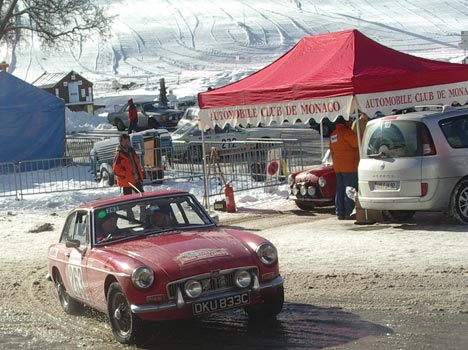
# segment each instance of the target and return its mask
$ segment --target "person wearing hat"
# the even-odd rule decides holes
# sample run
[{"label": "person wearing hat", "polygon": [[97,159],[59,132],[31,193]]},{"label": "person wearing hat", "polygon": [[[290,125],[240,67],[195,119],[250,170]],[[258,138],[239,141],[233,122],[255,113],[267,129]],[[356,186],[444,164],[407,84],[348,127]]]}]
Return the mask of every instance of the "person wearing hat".
[{"label": "person wearing hat", "polygon": [[356,135],[350,128],[350,121],[345,120],[340,114],[336,120],[336,127],[330,136],[329,146],[333,161],[333,165],[336,175],[336,180],[335,209],[338,220],[350,219],[354,219],[351,215],[355,206],[355,202],[346,195],[346,187],[352,187],[357,189],[358,180],[357,173],[359,160],[358,141]]},{"label": "person wearing hat", "polygon": [[130,134],[135,131],[136,133],[138,126],[138,114],[137,109],[134,103],[132,98],[131,97],[128,101],[129,108],[128,111],[128,119],[129,125],[128,130],[128,134]]},{"label": "person wearing hat", "polygon": [[109,213],[101,212],[98,217],[98,227],[96,235],[97,242],[103,242],[113,237],[119,229],[117,225],[117,221],[118,219],[117,214],[113,213]]},{"label": "person wearing hat", "polygon": [[124,195],[131,194],[133,191],[138,192],[144,192],[142,183],[144,178],[144,173],[135,150],[130,146],[130,136],[127,134],[121,134],[119,137],[119,144],[117,147],[116,152],[112,166],[117,181],[117,185],[121,187]]}]

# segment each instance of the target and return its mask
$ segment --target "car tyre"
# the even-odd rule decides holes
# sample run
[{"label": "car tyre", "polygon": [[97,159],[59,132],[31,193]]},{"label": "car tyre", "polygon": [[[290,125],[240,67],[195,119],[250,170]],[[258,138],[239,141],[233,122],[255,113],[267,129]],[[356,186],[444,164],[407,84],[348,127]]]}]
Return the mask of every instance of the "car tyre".
[{"label": "car tyre", "polygon": [[100,180],[104,185],[113,186],[115,182],[115,176],[113,172],[112,168],[110,164],[103,164],[101,165],[100,174]]},{"label": "car tyre", "polygon": [[390,210],[388,211],[384,211],[384,215],[387,216],[390,220],[400,222],[404,222],[409,220],[415,215],[415,211],[403,210]]},{"label": "car tyre", "polygon": [[150,129],[158,129],[160,126],[158,122],[153,118],[152,118],[148,120],[148,125]]},{"label": "car tyre", "polygon": [[130,305],[121,287],[117,282],[113,282],[109,287],[107,295],[107,299],[108,315],[114,337],[119,343],[128,344],[138,343],[141,339],[145,328],[144,322],[135,315],[131,310]]},{"label": "car tyre", "polygon": [[276,315],[280,313],[283,307],[284,301],[284,289],[282,285],[281,287],[277,288],[273,294],[265,296],[263,303],[256,305],[250,305],[245,307],[244,309],[248,315],[250,321],[261,321],[266,319],[270,319],[276,317]]},{"label": "car tyre", "polygon": [[451,216],[458,221],[463,224],[468,224],[468,180],[466,179],[458,183],[454,190],[452,194],[451,201]]},{"label": "car tyre", "polygon": [[313,211],[311,210],[315,209],[315,204],[312,202],[306,202],[298,201],[296,200],[295,202],[298,208],[305,211]]},{"label": "car tyre", "polygon": [[125,131],[126,129],[126,127],[122,120],[118,119],[117,119],[115,124],[117,128],[118,131]]},{"label": "car tyre", "polygon": [[83,306],[76,300],[71,297],[68,293],[66,289],[62,279],[60,273],[57,273],[54,279],[56,288],[61,306],[65,313],[69,314],[74,315],[80,314],[83,310]]}]

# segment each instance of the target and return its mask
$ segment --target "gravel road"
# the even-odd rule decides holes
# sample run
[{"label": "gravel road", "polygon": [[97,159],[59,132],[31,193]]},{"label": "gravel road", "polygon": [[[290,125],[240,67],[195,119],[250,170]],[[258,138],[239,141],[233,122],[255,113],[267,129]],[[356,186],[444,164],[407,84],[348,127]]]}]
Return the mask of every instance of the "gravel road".
[{"label": "gravel road", "polygon": [[[439,215],[418,216],[411,225],[382,223],[370,226],[355,225],[351,222],[337,222],[329,210],[307,213],[293,209],[284,211],[266,210],[246,210],[233,214],[221,213],[221,225],[246,229],[260,234],[276,244],[280,253],[281,269],[286,281],[286,304],[276,322],[261,325],[249,324],[241,311],[213,315],[200,320],[169,323],[155,326],[154,336],[141,348],[176,349],[339,349],[382,350],[405,349],[466,349],[468,341],[468,264],[466,256],[468,232]],[[34,216],[5,214],[0,217],[2,253],[0,257],[0,349],[130,349],[113,341],[106,316],[87,310],[83,316],[68,316],[61,311],[52,283],[45,281],[47,246],[58,239],[65,214],[50,213],[42,219],[53,226],[53,230],[37,233],[28,232]],[[24,233],[11,233],[11,227]],[[446,244],[448,240],[459,244]]]}]

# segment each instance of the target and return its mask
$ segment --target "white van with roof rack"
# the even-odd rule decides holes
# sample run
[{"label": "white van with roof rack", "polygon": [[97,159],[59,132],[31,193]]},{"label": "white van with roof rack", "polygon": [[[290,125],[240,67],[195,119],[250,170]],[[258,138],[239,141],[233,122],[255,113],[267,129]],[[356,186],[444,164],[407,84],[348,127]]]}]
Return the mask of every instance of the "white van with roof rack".
[{"label": "white van with roof rack", "polygon": [[359,201],[363,208],[387,211],[395,219],[403,221],[411,218],[416,211],[440,211],[445,212],[464,224],[468,224],[468,109],[448,106],[415,106],[415,112],[384,117],[369,121],[363,136],[360,162],[358,170]]}]

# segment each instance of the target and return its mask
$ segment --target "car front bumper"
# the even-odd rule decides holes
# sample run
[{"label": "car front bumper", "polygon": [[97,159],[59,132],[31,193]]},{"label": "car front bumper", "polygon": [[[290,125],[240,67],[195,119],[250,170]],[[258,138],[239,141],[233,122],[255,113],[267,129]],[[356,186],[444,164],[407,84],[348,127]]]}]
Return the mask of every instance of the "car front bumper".
[{"label": "car front bumper", "polygon": [[280,276],[273,280],[260,284],[258,282],[258,278],[255,278],[252,286],[241,291],[239,290],[213,294],[202,297],[195,300],[186,301],[180,294],[177,299],[165,303],[155,304],[136,305],[132,304],[131,307],[132,312],[136,314],[153,313],[175,310],[180,310],[196,302],[204,302],[221,298],[225,298],[239,294],[239,292],[243,292],[260,293],[266,291],[275,289],[282,286],[284,282],[283,278]]}]

